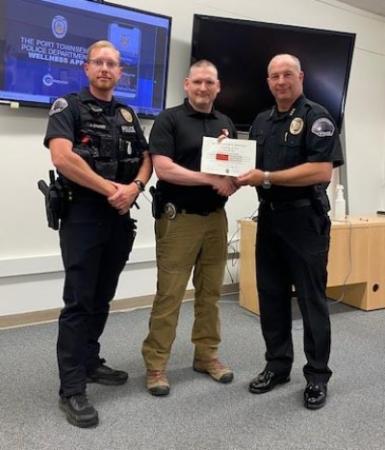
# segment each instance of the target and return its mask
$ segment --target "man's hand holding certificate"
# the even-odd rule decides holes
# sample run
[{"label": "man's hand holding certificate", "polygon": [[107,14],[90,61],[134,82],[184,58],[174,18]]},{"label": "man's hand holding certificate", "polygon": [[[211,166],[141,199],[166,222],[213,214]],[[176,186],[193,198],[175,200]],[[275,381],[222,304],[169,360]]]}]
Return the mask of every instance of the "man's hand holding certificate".
[{"label": "man's hand holding certificate", "polygon": [[255,168],[256,160],[256,141],[229,139],[218,140],[217,138],[203,137],[201,164],[201,171],[206,173],[236,177]]}]

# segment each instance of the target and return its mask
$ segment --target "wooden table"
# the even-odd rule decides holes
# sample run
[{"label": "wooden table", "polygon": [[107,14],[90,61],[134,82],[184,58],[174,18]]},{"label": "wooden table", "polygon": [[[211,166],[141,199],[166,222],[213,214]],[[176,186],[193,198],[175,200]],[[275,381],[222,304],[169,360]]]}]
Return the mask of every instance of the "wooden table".
[{"label": "wooden table", "polygon": [[[327,293],[328,297],[335,299],[341,299],[342,302],[367,311],[376,309],[385,308],[385,217],[379,216],[366,216],[362,217],[351,217],[344,221],[332,223],[330,249],[329,253]],[[239,301],[241,306],[259,315],[259,306],[256,288],[255,263],[255,247],[256,223],[250,219],[241,219],[240,224],[240,297]]]}]

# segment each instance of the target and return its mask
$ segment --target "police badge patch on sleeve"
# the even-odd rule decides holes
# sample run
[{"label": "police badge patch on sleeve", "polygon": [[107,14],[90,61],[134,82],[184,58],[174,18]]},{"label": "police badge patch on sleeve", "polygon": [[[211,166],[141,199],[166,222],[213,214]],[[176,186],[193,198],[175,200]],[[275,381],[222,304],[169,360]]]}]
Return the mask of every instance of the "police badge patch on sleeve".
[{"label": "police badge patch on sleeve", "polygon": [[316,120],[313,124],[311,129],[312,133],[320,137],[328,137],[333,136],[335,129],[335,127],[331,120],[325,117],[324,118],[320,118]]},{"label": "police badge patch on sleeve", "polygon": [[64,110],[68,107],[68,103],[66,99],[64,98],[59,98],[55,100],[51,107],[49,112],[49,116],[51,116]]}]

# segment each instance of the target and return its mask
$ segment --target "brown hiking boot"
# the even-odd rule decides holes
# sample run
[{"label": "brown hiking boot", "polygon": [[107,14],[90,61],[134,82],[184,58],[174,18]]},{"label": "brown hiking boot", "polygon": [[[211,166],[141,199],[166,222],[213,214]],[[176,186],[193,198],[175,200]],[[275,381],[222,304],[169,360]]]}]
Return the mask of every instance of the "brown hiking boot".
[{"label": "brown hiking boot", "polygon": [[225,366],[217,359],[213,359],[204,361],[195,359],[193,363],[193,369],[198,372],[207,374],[216,381],[222,383],[230,383],[233,379],[233,373],[230,368]]},{"label": "brown hiking boot", "polygon": [[146,385],[148,390],[152,395],[157,396],[163,396],[168,395],[170,390],[170,386],[167,378],[165,370],[152,370],[148,369],[146,377]]}]

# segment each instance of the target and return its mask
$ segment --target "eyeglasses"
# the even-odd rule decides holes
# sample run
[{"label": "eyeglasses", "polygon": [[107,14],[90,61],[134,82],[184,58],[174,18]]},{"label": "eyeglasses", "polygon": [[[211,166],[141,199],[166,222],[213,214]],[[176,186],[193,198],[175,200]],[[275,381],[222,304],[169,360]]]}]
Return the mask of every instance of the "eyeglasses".
[{"label": "eyeglasses", "polygon": [[120,64],[121,63],[112,60],[94,59],[89,59],[88,62],[93,64],[94,65],[99,68],[101,68],[105,65],[106,65],[108,69],[113,69],[117,68]]}]

